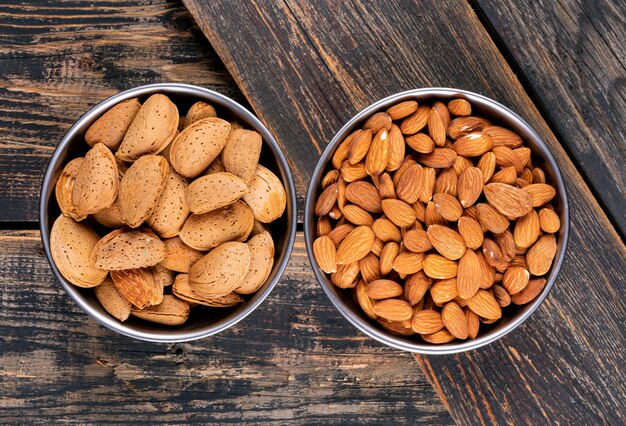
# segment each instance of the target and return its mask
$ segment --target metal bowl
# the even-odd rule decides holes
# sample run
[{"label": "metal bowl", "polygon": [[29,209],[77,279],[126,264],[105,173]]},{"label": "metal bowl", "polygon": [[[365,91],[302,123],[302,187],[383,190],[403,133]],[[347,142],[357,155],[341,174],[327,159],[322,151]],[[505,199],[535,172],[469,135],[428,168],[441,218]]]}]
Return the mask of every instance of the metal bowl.
[{"label": "metal bowl", "polygon": [[[179,342],[193,340],[212,335],[232,326],[243,319],[262,303],[277,283],[287,264],[295,239],[297,219],[295,187],[287,161],[278,144],[263,124],[249,111],[234,101],[213,91],[193,85],[165,83],[143,86],[125,91],[103,101],[88,112],[73,125],[57,147],[51,159],[44,178],[40,200],[40,231],[46,255],[54,273],[69,296],[91,317],[109,329],[137,339],[156,342]],[[89,147],[84,140],[84,134],[90,125],[106,111],[119,102],[136,97],[142,101],[154,93],[167,94],[183,113],[196,101],[205,101],[214,106],[220,117],[241,122],[244,126],[255,130],[262,135],[264,144],[262,149],[260,163],[272,170],[281,180],[287,193],[287,208],[282,217],[270,224],[275,246],[275,262],[270,275],[263,286],[243,303],[235,307],[222,309],[199,306],[192,310],[189,320],[183,325],[175,328],[147,322],[131,317],[123,323],[119,321],[106,312],[95,297],[93,290],[76,287],[63,278],[53,260],[50,251],[49,238],[53,222],[61,214],[54,193],[55,184],[65,164],[73,158],[84,155]]]},{"label": "metal bowl", "polygon": [[[475,349],[499,339],[519,326],[539,307],[548,294],[555,281],[564,259],[569,231],[569,216],[566,190],[562,177],[555,160],[545,143],[535,131],[518,115],[506,107],[490,99],[478,94],[461,90],[446,88],[428,88],[407,91],[393,95],[377,102],[360,112],[341,128],[326,148],[318,163],[311,179],[306,198],[304,227],[307,250],[317,279],[331,301],[344,317],[365,334],[385,344],[401,350],[426,354],[451,354]],[[448,101],[457,98],[464,98],[472,104],[473,114],[480,115],[517,132],[531,149],[534,161],[544,169],[547,181],[556,187],[558,193],[551,203],[559,214],[562,226],[559,232],[557,252],[551,269],[545,277],[547,282],[545,287],[535,300],[524,306],[507,307],[501,320],[491,325],[482,324],[478,338],[438,345],[423,342],[416,336],[398,336],[387,331],[375,321],[366,316],[353,298],[351,291],[337,288],[318,266],[313,255],[312,245],[315,239],[316,227],[315,203],[318,195],[321,180],[329,167],[330,161],[335,150],[342,140],[374,113],[382,111],[399,102],[407,100],[416,100],[420,103],[436,100]]]}]

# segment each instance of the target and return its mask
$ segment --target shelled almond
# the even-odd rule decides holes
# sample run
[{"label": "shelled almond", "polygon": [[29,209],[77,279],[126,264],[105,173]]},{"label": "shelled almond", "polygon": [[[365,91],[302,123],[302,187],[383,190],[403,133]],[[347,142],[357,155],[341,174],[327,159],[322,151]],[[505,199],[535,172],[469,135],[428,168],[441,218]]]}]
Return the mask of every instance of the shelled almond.
[{"label": "shelled almond", "polygon": [[340,143],[323,178],[316,205],[317,237],[312,246],[317,264],[339,288],[351,290],[355,299],[367,316],[377,321],[388,331],[402,335],[418,334],[425,342],[437,344],[477,337],[480,329],[498,321],[509,307],[528,303],[535,299],[544,287],[557,250],[557,234],[560,228],[559,215],[550,204],[556,193],[520,136],[502,125],[472,114],[472,105],[466,99],[454,99],[446,104],[438,101],[428,104],[404,101],[371,116]]},{"label": "shelled almond", "polygon": [[270,274],[274,263],[274,241],[264,225],[282,217],[286,204],[286,193],[281,181],[273,172],[259,164],[262,142],[261,135],[218,117],[214,107],[200,101],[191,106],[186,117],[179,117],[178,108],[166,95],[154,94],[141,104],[137,98],[120,103],[101,116],[86,132],[85,140],[91,147],[85,156],[69,161],[58,179],[55,194],[62,213],[55,221],[50,238],[51,252],[57,268],[68,281],[79,287],[92,288],[104,309],[122,322],[131,316],[174,327],[186,322],[193,306],[228,307],[239,304],[262,287]]}]

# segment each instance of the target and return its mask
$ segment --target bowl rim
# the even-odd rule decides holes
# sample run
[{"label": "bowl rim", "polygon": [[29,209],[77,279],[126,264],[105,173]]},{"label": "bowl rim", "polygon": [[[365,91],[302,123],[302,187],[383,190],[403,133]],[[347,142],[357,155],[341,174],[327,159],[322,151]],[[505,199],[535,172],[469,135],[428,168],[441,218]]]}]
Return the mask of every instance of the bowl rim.
[{"label": "bowl rim", "polygon": [[[476,349],[498,340],[515,329],[533,314],[543,302],[552,288],[563,263],[569,236],[569,210],[567,189],[563,180],[560,169],[548,146],[534,129],[519,115],[499,102],[474,92],[459,89],[442,87],[433,87],[407,90],[386,97],[371,104],[352,117],[334,136],[320,157],[307,189],[304,214],[304,224],[305,242],[310,263],[319,284],[338,311],[355,327],[370,337],[382,343],[400,350],[428,355],[442,355],[459,353]],[[378,112],[395,103],[407,100],[413,100],[417,96],[450,98],[455,97],[466,99],[474,104],[500,111],[506,118],[508,124],[514,123],[514,127],[523,129],[536,146],[532,153],[541,156],[554,172],[555,183],[558,191],[562,195],[561,230],[559,245],[551,271],[543,290],[520,315],[514,317],[503,327],[491,330],[485,335],[472,339],[439,345],[415,342],[407,342],[402,336],[398,336],[372,325],[354,311],[337,295],[333,285],[317,265],[312,250],[315,214],[314,213],[315,197],[321,176],[337,146],[357,124],[374,112]]]},{"label": "bowl rim", "polygon": [[[108,329],[129,337],[144,341],[162,343],[176,343],[196,340],[216,334],[229,328],[241,321],[254,311],[269,295],[280,279],[291,256],[297,231],[297,209],[295,183],[288,162],[281,148],[265,125],[251,112],[234,100],[213,90],[191,84],[175,83],[155,83],[136,87],[120,92],[101,101],[80,117],[65,134],[55,149],[47,165],[41,187],[39,203],[39,227],[46,257],[55,276],[71,299],[90,317]],[[263,290],[256,293],[243,309],[234,312],[215,323],[195,330],[173,330],[169,332],[154,333],[147,331],[134,330],[106,313],[102,313],[94,309],[81,293],[79,288],[68,282],[61,274],[51,256],[49,236],[46,227],[49,203],[46,202],[54,191],[53,175],[66,150],[79,135],[80,129],[85,122],[96,119],[113,106],[125,100],[137,97],[150,95],[155,93],[161,93],[194,97],[199,101],[213,102],[223,108],[228,109],[233,115],[243,119],[262,134],[264,143],[268,145],[276,162],[284,177],[281,181],[287,193],[287,203],[286,210],[288,225],[286,243],[286,249],[279,260],[275,274]]]}]

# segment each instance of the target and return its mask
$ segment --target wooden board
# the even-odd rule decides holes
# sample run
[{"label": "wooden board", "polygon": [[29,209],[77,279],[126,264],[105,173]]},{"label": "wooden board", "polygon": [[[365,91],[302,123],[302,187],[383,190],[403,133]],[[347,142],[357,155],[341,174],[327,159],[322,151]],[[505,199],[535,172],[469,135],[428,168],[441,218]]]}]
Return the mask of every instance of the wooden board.
[{"label": "wooden board", "polygon": [[458,423],[578,422],[594,423],[626,418],[624,410],[625,355],[616,349],[624,346],[623,320],[625,308],[619,297],[624,284],[626,250],[577,171],[468,4],[461,0],[436,2],[394,1],[362,3],[294,1],[260,3],[184,0],[193,15],[256,111],[284,146],[301,183],[306,183],[321,149],[345,121],[359,109],[380,98],[399,91],[424,86],[449,86],[472,90],[494,98],[520,113],[546,140],[561,167],[570,192],[572,230],[566,262],[552,294],[536,316],[498,344],[459,356],[418,358]]},{"label": "wooden board", "polygon": [[398,421],[415,424],[454,424],[451,418],[409,354],[397,352],[359,334],[339,315],[318,286],[309,267],[302,234],[298,235],[295,249],[284,277],[266,301],[243,322],[218,335],[195,342],[169,345],[140,342],[121,336],[102,327],[86,316],[71,300],[53,277],[42,251],[38,231],[1,231],[0,239],[0,424],[35,424],[46,420],[88,424],[103,422],[163,423],[210,422],[225,423],[256,422],[352,424],[382,424],[392,414]]},{"label": "wooden board", "polygon": [[626,217],[624,213],[626,190],[626,120],[626,30],[626,1],[620,0],[538,2],[531,0],[475,0],[478,10],[494,30],[494,38],[532,90],[532,94],[545,118],[578,165],[578,169],[583,175],[623,237],[626,233]]},{"label": "wooden board", "polygon": [[134,2],[127,1],[87,2],[76,0],[49,0],[25,5],[21,2],[3,2],[0,6],[0,191],[0,222],[37,221],[39,190],[45,168],[54,148],[73,123],[95,104],[120,91],[145,84],[163,82],[190,83],[214,89],[245,103],[245,99],[182,4],[166,0]]}]

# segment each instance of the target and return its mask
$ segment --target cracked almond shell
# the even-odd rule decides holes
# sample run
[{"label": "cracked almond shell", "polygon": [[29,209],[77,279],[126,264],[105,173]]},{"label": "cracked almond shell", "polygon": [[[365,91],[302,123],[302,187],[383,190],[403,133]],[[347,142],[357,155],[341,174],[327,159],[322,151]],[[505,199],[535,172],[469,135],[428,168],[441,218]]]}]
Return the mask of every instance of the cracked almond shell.
[{"label": "cracked almond shell", "polygon": [[85,140],[91,147],[98,143],[102,143],[113,151],[117,150],[130,126],[142,106],[137,98],[133,98],[124,101],[114,106],[106,112],[91,125],[85,134]]},{"label": "cracked almond shell", "polygon": [[175,136],[178,128],[179,119],[179,115],[177,107],[167,96],[160,94],[154,94],[148,98],[138,111],[134,119],[130,125],[116,153],[116,157],[125,161],[134,161],[144,155],[160,153],[168,145]]},{"label": "cracked almond shell", "polygon": [[141,268],[147,267],[155,265],[163,260],[165,256],[165,245],[159,238],[150,231],[134,230],[123,228],[111,232],[104,237],[97,243],[93,249],[93,255],[94,265],[99,268],[105,270],[121,270]]},{"label": "cracked almond shell", "polygon": [[176,278],[172,288],[172,293],[178,298],[189,302],[212,307],[230,307],[241,303],[245,300],[238,293],[232,292],[225,295],[212,298],[208,298],[201,296],[194,291],[189,281],[189,274],[179,274]]},{"label": "cracked almond shell", "polygon": [[160,304],[163,300],[163,286],[156,280],[151,268],[141,268],[139,269],[120,270],[112,271],[110,274],[115,286],[122,296],[136,307],[140,309]]},{"label": "cracked almond shell", "polygon": [[158,234],[163,238],[170,238],[176,236],[180,231],[189,214],[189,207],[186,197],[186,193],[188,185],[187,180],[170,167],[167,180],[153,213],[147,220],[147,224]]},{"label": "cracked almond shell", "polygon": [[286,206],[286,193],[281,181],[273,172],[261,165],[258,165],[254,176],[248,186],[248,191],[242,198],[252,210],[255,219],[264,223],[269,223],[282,216]]},{"label": "cracked almond shell", "polygon": [[107,275],[107,271],[97,268],[91,258],[91,253],[100,238],[89,226],[77,222],[70,218],[60,215],[53,224],[50,236],[50,247],[52,258],[63,277],[76,286],[86,288],[94,287],[102,283]]},{"label": "cracked almond shell", "polygon": [[232,130],[221,155],[225,169],[229,172],[237,176],[247,184],[254,176],[258,164],[262,146],[262,137],[258,132],[250,130],[241,129]]},{"label": "cracked almond shell", "polygon": [[247,187],[244,181],[232,173],[224,172],[219,173],[214,173],[195,179],[189,186],[186,192],[186,198],[190,211],[195,214],[203,214],[230,205],[242,197],[247,192]]},{"label": "cracked almond shell", "polygon": [[243,281],[234,291],[240,294],[250,294],[255,292],[264,284],[271,272],[274,261],[274,244],[271,236],[267,231],[253,236],[247,243],[250,250],[250,254],[251,258],[250,263],[249,270]]},{"label": "cracked almond shell", "polygon": [[245,241],[249,235],[254,224],[254,219],[253,212],[247,204],[241,201],[238,201],[227,207],[199,215],[192,215],[188,218],[179,234],[182,241],[189,246],[197,250],[209,250],[225,242],[232,241]]},{"label": "cracked almond shell", "polygon": [[193,178],[201,174],[218,156],[228,141],[228,137],[232,126],[227,121],[214,117],[198,121],[187,127],[180,133],[172,143],[169,154],[171,164],[180,174],[186,177]]},{"label": "cracked almond shell", "polygon": [[165,325],[180,325],[185,323],[189,317],[190,309],[189,303],[183,300],[181,300],[172,295],[164,295],[163,300],[159,305],[147,307],[143,309],[132,308],[131,314],[136,317],[148,321]]},{"label": "cracked almond shell", "polygon": [[148,219],[155,210],[159,199],[166,185],[168,178],[168,166],[167,161],[164,157],[155,155],[146,155],[135,161],[125,174],[121,181],[118,202],[122,218],[127,225],[133,228],[140,226],[144,221]]},{"label": "cracked almond shell", "polygon": [[72,201],[75,207],[75,213],[78,217],[89,214],[92,214],[109,207],[113,204],[118,194],[119,182],[117,165],[114,157],[109,148],[102,144],[97,144],[88,151],[78,169],[76,174],[72,192]]},{"label": "cracked almond shell", "polygon": [[111,278],[107,278],[103,283],[97,286],[94,290],[96,297],[106,311],[114,317],[123,322],[130,316],[131,308],[132,304],[127,300],[124,297],[116,288]]},{"label": "cracked almond shell", "polygon": [[211,298],[227,295],[241,285],[249,270],[251,258],[250,248],[247,244],[239,242],[227,242],[218,246],[193,265],[190,270],[189,276],[193,290],[201,296]]},{"label": "cracked almond shell", "polygon": [[86,216],[85,214],[79,215],[76,212],[76,207],[72,198],[76,175],[83,161],[83,157],[79,157],[70,161],[64,168],[56,183],[55,192],[57,202],[64,216],[69,217],[77,221],[83,220]]}]

